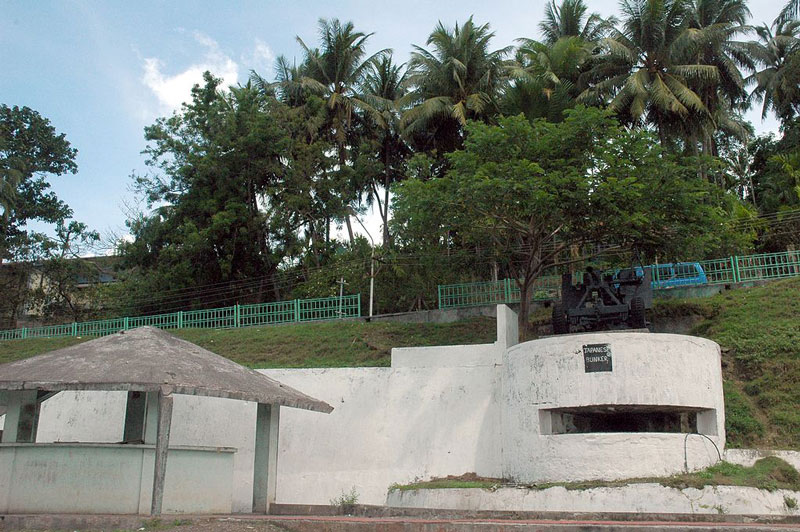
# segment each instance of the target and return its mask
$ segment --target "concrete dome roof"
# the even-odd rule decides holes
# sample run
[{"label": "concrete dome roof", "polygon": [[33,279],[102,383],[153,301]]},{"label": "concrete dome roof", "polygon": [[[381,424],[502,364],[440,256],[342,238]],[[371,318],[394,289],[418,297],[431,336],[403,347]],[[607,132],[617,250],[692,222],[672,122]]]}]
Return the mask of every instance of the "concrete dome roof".
[{"label": "concrete dome roof", "polygon": [[69,390],[108,391],[162,391],[181,394],[227,398],[293,407],[329,413],[334,409],[325,402],[315,399],[277,381],[157,328],[143,327],[124,331],[26,359],[0,365],[0,390],[44,390],[54,392]]}]

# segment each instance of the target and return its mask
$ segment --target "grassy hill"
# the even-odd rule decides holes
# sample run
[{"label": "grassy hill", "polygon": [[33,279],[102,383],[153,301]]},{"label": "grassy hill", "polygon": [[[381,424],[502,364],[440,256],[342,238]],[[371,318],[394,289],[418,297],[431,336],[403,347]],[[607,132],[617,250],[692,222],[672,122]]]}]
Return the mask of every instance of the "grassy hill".
[{"label": "grassy hill", "polygon": [[[751,288],[736,289],[707,299],[669,300],[657,302],[652,316],[655,321],[681,316],[694,316],[696,324],[689,334],[711,338],[722,346],[728,446],[800,449],[800,277]],[[391,347],[483,343],[495,340],[495,325],[493,319],[482,318],[449,324],[366,323],[357,321],[316,323],[230,330],[178,330],[177,335],[247,366],[263,368],[288,367],[389,366]],[[22,340],[0,342],[0,363],[27,357],[87,340],[67,338]],[[533,317],[539,321],[547,320],[546,310]]]},{"label": "grassy hill", "polygon": [[729,446],[800,449],[800,278],[770,282],[762,286],[734,290],[706,299],[667,301],[660,302],[655,310],[655,319],[667,315],[696,315],[703,318],[689,333],[694,335],[709,338],[720,344],[723,355],[722,364],[725,389],[727,440]]},{"label": "grassy hill", "polygon": [[[496,332],[495,321],[491,318],[479,318],[448,324],[389,323],[385,322],[366,323],[359,321],[327,322],[233,329],[183,329],[169,332],[249,367],[258,368],[358,367],[367,366],[390,366],[391,347],[486,343],[495,341]],[[0,363],[25,358],[85,341],[92,338],[59,338],[0,341]]]}]

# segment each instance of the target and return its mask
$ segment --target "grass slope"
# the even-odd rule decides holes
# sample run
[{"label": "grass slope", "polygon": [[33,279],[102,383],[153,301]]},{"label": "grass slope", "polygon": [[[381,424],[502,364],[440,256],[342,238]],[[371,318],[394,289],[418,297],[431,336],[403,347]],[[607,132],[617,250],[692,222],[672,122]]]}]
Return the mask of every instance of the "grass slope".
[{"label": "grass slope", "polygon": [[[699,322],[690,333],[712,339],[722,345],[728,446],[800,449],[800,295],[800,278],[771,282],[762,286],[732,290],[710,298],[658,301],[653,313],[653,319],[672,316],[696,316]],[[495,340],[495,320],[483,318],[448,324],[365,323],[358,321],[332,322],[225,330],[205,330],[189,329],[174,331],[177,335],[245,365],[258,368],[296,367],[389,366],[391,347],[483,343]],[[28,357],[87,340],[68,338],[0,341],[0,363]],[[549,310],[545,309],[535,314],[535,321],[548,321]]]},{"label": "grass slope", "polygon": [[720,344],[723,354],[722,361],[725,393],[727,444],[731,447],[751,447],[800,449],[800,278],[770,282],[761,286],[728,291],[708,299],[662,301],[655,310],[657,315],[697,315],[703,318],[689,333],[695,335],[709,338]]},{"label": "grass slope", "polygon": [[[478,318],[460,322],[444,324],[425,324],[349,321],[316,323],[235,329],[186,329],[170,331],[178,336],[249,367],[260,368],[280,368],[390,366],[391,347],[489,343],[495,341],[496,329],[494,318]],[[58,338],[0,341],[0,363],[21,359],[83,342],[91,338]]]}]

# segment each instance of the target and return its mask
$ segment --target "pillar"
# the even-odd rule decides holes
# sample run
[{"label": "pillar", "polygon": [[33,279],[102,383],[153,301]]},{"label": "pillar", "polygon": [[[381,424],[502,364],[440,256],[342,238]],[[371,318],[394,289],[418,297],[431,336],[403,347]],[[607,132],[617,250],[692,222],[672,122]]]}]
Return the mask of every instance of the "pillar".
[{"label": "pillar", "polygon": [[275,503],[276,491],[279,415],[279,405],[262,404],[258,403],[257,408],[255,439],[255,448],[253,494],[253,512],[267,514],[271,503]]},{"label": "pillar", "polygon": [[2,443],[34,443],[36,439],[40,406],[37,390],[8,391],[8,401],[2,438]]},{"label": "pillar", "polygon": [[162,392],[158,394],[158,407],[156,445],[155,453],[151,513],[152,516],[157,516],[161,514],[162,508],[170,433],[173,404],[173,399],[170,393]]}]

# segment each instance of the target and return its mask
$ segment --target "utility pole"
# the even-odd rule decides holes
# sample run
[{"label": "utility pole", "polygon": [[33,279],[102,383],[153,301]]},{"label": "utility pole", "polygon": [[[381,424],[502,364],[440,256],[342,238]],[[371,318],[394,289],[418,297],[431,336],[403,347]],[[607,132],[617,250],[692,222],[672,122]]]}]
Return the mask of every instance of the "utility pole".
[{"label": "utility pole", "polygon": [[365,231],[371,243],[371,254],[370,261],[371,265],[370,276],[370,285],[369,308],[369,319],[373,316],[374,287],[375,269],[375,244],[371,235],[355,212],[354,210],[351,213]]}]

